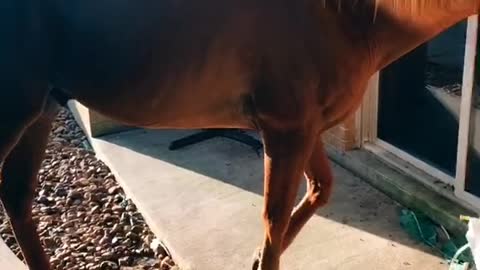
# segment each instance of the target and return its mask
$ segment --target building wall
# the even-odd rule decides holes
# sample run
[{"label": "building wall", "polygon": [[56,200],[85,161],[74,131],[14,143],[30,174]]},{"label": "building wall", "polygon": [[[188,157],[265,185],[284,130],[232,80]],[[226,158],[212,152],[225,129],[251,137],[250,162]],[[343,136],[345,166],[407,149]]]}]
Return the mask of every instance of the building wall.
[{"label": "building wall", "polygon": [[354,113],[343,122],[324,133],[323,138],[324,142],[328,145],[333,147],[338,150],[343,151],[348,151],[356,148],[359,146],[358,135],[357,137],[358,132],[356,122],[356,117]]},{"label": "building wall", "polygon": [[127,126],[119,124],[112,120],[95,111],[89,109],[80,103],[76,101],[69,101],[69,107],[73,114],[76,120],[82,128],[87,135],[94,137],[96,137],[109,134],[127,130],[132,128]]}]

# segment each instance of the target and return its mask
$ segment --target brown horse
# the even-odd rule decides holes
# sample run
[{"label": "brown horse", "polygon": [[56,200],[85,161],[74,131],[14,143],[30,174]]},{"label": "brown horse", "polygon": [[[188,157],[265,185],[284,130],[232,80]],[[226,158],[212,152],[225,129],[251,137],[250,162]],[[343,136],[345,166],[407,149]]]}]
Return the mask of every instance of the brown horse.
[{"label": "brown horse", "polygon": [[[51,125],[59,105],[53,87],[89,107],[120,122],[146,128],[238,128],[259,130],[264,142],[265,171],[263,216],[265,236],[253,268],[265,270],[278,270],[281,255],[316,210],[328,201],[332,187],[332,176],[320,138],[322,132],[337,124],[357,109],[369,79],[374,73],[454,24],[477,13],[479,2],[475,0],[248,0],[68,0],[2,0],[0,6],[0,153],[3,166],[0,197],[8,214],[27,263],[31,270],[51,269],[38,237],[31,213],[37,177]],[[304,172],[308,181],[308,191],[299,205],[294,209],[294,199]]]}]

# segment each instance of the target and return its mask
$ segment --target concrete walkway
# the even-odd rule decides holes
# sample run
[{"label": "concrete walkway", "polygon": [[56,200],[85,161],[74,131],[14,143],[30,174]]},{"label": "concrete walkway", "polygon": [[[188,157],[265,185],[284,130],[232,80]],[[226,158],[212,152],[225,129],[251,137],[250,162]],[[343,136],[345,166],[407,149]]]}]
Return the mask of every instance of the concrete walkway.
[{"label": "concrete walkway", "polygon": [[16,256],[8,247],[3,241],[0,237],[0,269],[11,270],[27,270],[27,268],[25,264],[21,261]]},{"label": "concrete walkway", "polygon": [[[250,148],[236,142],[218,138],[177,151],[168,151],[168,143],[190,133],[186,131],[153,131],[135,130],[97,139],[92,139],[92,144],[100,158],[108,164],[129,195],[139,207],[155,233],[164,241],[183,270],[250,270],[252,252],[261,241],[263,230],[261,221],[263,162]],[[429,249],[408,239],[407,235],[400,229],[398,215],[399,207],[387,197],[341,168],[334,165],[336,180],[334,195],[330,204],[311,219],[295,242],[282,258],[282,270],[350,270],[392,270],[411,269],[434,270],[448,269],[447,265]]]}]

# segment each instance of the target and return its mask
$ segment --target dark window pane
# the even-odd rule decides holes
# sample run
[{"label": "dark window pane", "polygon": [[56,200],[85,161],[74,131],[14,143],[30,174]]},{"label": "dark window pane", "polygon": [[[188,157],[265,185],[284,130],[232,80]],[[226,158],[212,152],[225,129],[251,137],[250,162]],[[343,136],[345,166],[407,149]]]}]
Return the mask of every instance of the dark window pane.
[{"label": "dark window pane", "polygon": [[454,177],[456,170],[456,164],[461,92],[461,85],[466,32],[466,22],[462,22],[398,60],[382,71],[380,79],[378,135],[380,139],[441,170]]}]

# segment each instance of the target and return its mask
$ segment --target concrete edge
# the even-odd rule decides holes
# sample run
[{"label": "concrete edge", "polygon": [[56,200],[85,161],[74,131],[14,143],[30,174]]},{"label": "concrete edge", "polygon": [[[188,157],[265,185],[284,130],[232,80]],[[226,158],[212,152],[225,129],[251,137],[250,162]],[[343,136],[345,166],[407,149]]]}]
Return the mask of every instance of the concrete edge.
[{"label": "concrete edge", "polygon": [[67,108],[69,109],[77,123],[83,131],[87,137],[91,137],[91,131],[90,126],[89,124],[90,120],[88,112],[88,109],[80,103],[74,100],[70,100],[67,104]]},{"label": "concrete edge", "polygon": [[166,231],[154,223],[152,218],[149,214],[142,210],[143,206],[142,204],[135,195],[128,187],[121,175],[116,171],[114,166],[111,166],[109,158],[99,149],[97,139],[88,136],[92,146],[98,159],[105,163],[109,168],[111,172],[115,177],[116,180],[122,188],[127,198],[131,199],[137,207],[139,211],[143,216],[146,223],[150,228],[154,234],[160,241],[164,243],[170,254],[172,258],[179,267],[183,270],[195,270],[191,264],[181,257],[168,240],[168,235],[164,232]]},{"label": "concrete edge", "polygon": [[0,237],[0,269],[4,269],[3,267],[7,267],[5,269],[11,270],[28,270],[28,268],[24,262],[19,259],[10,249]]},{"label": "concrete edge", "polygon": [[474,212],[443,196],[425,185],[419,180],[398,171],[384,163],[372,153],[365,150],[355,150],[347,152],[341,152],[327,145],[326,150],[330,158],[336,163],[348,170],[405,207],[416,210],[421,212],[437,223],[443,226],[456,237],[464,238],[468,228],[466,224],[459,219],[459,215],[470,215],[475,216]]}]

